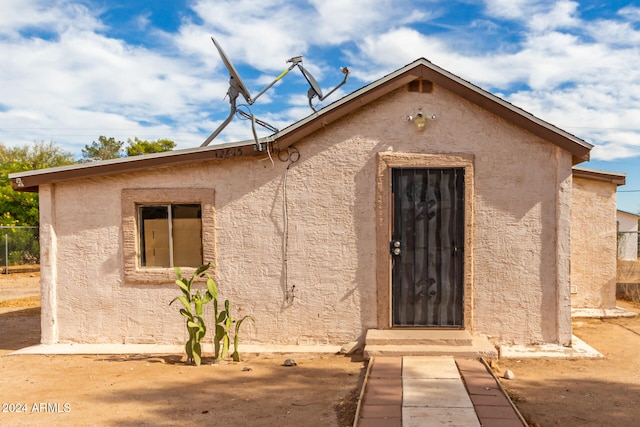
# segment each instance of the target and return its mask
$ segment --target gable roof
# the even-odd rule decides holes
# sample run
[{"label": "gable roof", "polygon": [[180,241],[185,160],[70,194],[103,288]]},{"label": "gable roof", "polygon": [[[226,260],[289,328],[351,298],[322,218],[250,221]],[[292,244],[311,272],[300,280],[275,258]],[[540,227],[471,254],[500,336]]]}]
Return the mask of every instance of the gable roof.
[{"label": "gable roof", "polygon": [[[435,65],[423,57],[396,71],[340,99],[284,129],[262,140],[268,143],[277,141],[280,147],[286,147],[292,144],[363,106],[415,80],[427,80],[449,91],[566,150],[572,154],[575,164],[589,159],[589,152],[593,146],[585,141],[546,122],[502,99]],[[74,179],[134,171],[148,168],[261,154],[254,149],[253,140],[137,156],[10,174],[13,188],[19,191],[38,191],[38,185]]]}]

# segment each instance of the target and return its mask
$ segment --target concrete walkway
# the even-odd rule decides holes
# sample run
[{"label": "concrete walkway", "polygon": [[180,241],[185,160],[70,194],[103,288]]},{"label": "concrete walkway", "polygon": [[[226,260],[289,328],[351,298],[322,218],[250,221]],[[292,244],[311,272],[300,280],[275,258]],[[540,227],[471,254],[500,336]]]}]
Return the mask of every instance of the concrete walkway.
[{"label": "concrete walkway", "polygon": [[401,357],[378,357],[371,360],[371,366],[366,383],[364,395],[355,425],[359,427],[419,427],[442,426],[479,427],[521,427],[525,426],[514,408],[493,377],[479,360],[455,359],[450,356],[405,356]]}]

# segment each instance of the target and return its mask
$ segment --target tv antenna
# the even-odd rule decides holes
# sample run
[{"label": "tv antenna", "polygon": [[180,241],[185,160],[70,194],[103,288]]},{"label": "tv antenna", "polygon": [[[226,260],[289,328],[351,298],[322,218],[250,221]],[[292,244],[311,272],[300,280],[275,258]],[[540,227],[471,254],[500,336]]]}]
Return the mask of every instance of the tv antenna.
[{"label": "tv antenna", "polygon": [[319,85],[312,75],[302,65],[302,56],[293,57],[286,61],[290,66],[279,75],[253,98],[241,78],[231,61],[215,38],[211,37],[211,39],[217,49],[222,60],[229,74],[229,87],[227,93],[229,97],[230,107],[230,112],[228,116],[218,128],[205,140],[201,146],[206,146],[221,133],[221,131],[232,121],[233,116],[237,114],[247,119],[251,120],[252,130],[255,143],[255,147],[257,151],[262,151],[263,147],[258,138],[255,125],[257,124],[277,134],[278,129],[271,125],[257,118],[249,112],[244,111],[238,108],[237,101],[238,96],[242,95],[248,105],[253,105],[257,99],[293,69],[298,67],[310,86],[308,93],[309,106],[315,111],[317,111],[312,103],[313,99],[317,96],[320,102],[325,99],[347,82],[349,71],[348,67],[341,67],[340,70],[345,76],[341,83],[324,96]]},{"label": "tv antenna", "polygon": [[348,67],[340,67],[340,71],[344,74],[343,80],[335,87],[330,91],[327,94],[323,95],[322,91],[319,85],[312,75],[303,67],[301,62],[297,64],[297,65],[300,70],[310,86],[310,88],[308,91],[308,100],[310,108],[315,112],[317,111],[312,103],[313,99],[317,96],[319,101],[322,101],[328,97],[347,82],[350,71]]}]

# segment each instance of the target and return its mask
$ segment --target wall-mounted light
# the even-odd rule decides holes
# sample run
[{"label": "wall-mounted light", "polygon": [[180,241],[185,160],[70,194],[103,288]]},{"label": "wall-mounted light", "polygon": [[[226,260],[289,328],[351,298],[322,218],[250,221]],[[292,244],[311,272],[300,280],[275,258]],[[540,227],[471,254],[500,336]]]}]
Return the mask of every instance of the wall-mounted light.
[{"label": "wall-mounted light", "polygon": [[431,114],[430,116],[425,115],[422,111],[422,109],[418,109],[418,112],[414,115],[407,115],[405,119],[409,122],[413,121],[416,125],[419,130],[423,130],[425,128],[427,121],[427,119],[433,120],[437,119],[435,114]]}]

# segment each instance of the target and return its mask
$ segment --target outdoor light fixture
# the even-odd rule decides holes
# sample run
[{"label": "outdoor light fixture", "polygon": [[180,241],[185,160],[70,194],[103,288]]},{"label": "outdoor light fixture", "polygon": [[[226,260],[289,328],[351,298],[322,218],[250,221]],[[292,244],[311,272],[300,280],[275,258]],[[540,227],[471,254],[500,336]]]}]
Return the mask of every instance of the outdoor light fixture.
[{"label": "outdoor light fixture", "polygon": [[419,130],[423,130],[425,128],[427,121],[427,119],[434,120],[436,119],[436,114],[431,114],[428,118],[422,111],[422,109],[418,109],[418,112],[414,115],[407,115],[405,119],[409,122],[413,121],[416,125]]}]

